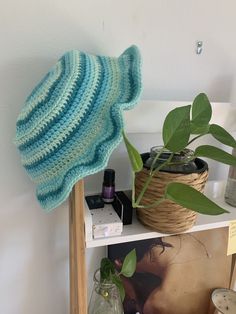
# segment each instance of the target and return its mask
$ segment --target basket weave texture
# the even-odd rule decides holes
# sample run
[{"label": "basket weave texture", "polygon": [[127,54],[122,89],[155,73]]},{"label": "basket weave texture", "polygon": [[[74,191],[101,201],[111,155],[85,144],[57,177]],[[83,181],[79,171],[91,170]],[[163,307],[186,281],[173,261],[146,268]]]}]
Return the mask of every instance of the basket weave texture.
[{"label": "basket weave texture", "polygon": [[[156,231],[164,233],[178,233],[183,232],[189,229],[194,225],[197,216],[196,212],[183,207],[169,200],[165,200],[159,205],[149,208],[137,208],[137,216],[141,223]],[[141,201],[141,205],[150,205],[155,201],[162,197],[164,193],[166,185],[171,182],[180,182],[191,186],[197,190],[203,192],[208,176],[208,171],[206,170],[201,173],[195,173],[187,174],[163,172],[157,172],[153,177]],[[148,169],[143,168],[142,171],[137,173],[135,183],[136,198],[140,193],[149,173]]]}]

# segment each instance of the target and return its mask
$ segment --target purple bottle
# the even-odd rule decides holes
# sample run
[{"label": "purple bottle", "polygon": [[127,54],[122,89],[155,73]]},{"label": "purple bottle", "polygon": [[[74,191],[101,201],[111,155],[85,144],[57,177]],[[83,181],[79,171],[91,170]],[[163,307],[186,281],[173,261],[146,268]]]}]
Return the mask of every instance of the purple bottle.
[{"label": "purple bottle", "polygon": [[115,193],[115,171],[112,169],[106,169],[104,172],[104,177],[102,191],[102,198],[104,202],[105,203],[111,203],[114,201]]}]

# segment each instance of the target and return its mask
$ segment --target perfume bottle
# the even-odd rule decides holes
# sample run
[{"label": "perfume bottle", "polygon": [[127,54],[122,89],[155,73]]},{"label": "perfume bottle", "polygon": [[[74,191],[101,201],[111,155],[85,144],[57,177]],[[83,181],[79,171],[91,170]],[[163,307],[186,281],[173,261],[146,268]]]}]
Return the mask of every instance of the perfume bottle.
[{"label": "perfume bottle", "polygon": [[112,169],[106,169],[104,172],[104,176],[102,190],[102,198],[105,204],[106,203],[111,203],[114,201],[115,195],[115,171]]},{"label": "perfume bottle", "polygon": [[[229,204],[234,207],[236,207],[236,167],[234,166],[230,166],[229,171],[228,178],[226,186],[225,195],[225,201]],[[231,155],[236,156],[236,148],[234,148]]]}]

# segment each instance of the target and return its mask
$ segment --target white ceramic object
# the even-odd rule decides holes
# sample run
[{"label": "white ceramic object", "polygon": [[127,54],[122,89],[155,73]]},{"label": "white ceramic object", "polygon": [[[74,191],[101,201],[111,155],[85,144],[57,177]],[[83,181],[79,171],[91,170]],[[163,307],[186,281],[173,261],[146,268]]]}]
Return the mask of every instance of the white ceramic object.
[{"label": "white ceramic object", "polygon": [[225,314],[235,314],[236,312],[236,292],[232,290],[220,288],[221,289],[215,289],[212,294],[211,299],[213,304],[216,309],[217,310],[213,313],[216,314],[220,313]]}]

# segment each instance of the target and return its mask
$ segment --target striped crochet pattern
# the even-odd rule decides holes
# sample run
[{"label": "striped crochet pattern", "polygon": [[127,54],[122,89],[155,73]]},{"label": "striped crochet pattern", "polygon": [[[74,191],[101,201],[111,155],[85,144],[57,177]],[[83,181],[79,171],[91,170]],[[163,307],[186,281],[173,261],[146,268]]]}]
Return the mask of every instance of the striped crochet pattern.
[{"label": "striped crochet pattern", "polygon": [[120,142],[122,138],[121,132],[123,128],[122,110],[131,109],[139,100],[142,88],[141,79],[141,63],[139,49],[135,46],[131,46],[118,58],[103,56],[96,56],[75,50],[68,52],[62,56],[56,64],[34,89],[26,101],[17,120],[15,142],[20,152],[22,164],[35,184],[37,198],[43,208],[48,211],[60,205],[68,196],[74,184],[80,179],[100,171],[105,168],[112,152]]}]

